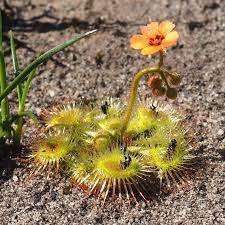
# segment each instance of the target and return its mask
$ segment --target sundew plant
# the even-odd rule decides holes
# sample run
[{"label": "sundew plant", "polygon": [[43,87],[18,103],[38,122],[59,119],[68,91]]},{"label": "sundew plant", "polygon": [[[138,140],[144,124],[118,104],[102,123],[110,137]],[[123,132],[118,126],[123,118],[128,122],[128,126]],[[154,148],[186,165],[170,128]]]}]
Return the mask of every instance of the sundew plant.
[{"label": "sundew plant", "polygon": [[172,188],[187,180],[187,171],[192,158],[190,150],[187,128],[181,115],[166,104],[150,99],[142,100],[137,98],[138,87],[141,79],[148,75],[148,86],[155,97],[165,96],[173,100],[177,98],[176,86],[181,83],[181,76],[175,71],[170,72],[164,66],[164,58],[168,47],[176,45],[179,35],[175,28],[175,24],[169,21],[160,22],[153,22],[141,27],[141,34],[133,35],[130,40],[131,47],[140,51],[144,55],[159,54],[159,62],[153,67],[142,69],[135,74],[131,85],[129,99],[126,104],[119,99],[110,98],[98,102],[93,106],[70,102],[70,103],[44,110],[43,115],[45,128],[34,145],[30,157],[34,167],[31,173],[33,175],[40,173],[44,170],[59,171],[64,171],[70,176],[73,184],[79,187],[91,195],[96,195],[98,200],[104,204],[107,199],[116,200],[120,205],[125,202],[134,202],[138,203],[140,199],[147,200],[155,186]]}]

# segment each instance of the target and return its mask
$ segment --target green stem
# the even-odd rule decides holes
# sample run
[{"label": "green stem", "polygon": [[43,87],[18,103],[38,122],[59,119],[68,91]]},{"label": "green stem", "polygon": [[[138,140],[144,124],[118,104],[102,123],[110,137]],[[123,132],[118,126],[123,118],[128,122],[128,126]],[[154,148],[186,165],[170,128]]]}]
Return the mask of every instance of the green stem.
[{"label": "green stem", "polygon": [[97,31],[95,30],[83,34],[77,35],[69,40],[57,46],[46,52],[42,55],[36,59],[23,70],[8,86],[1,94],[0,97],[0,101],[2,101],[13,89],[17,87],[17,85],[21,82],[30,74],[33,69],[38,68],[36,67],[47,60],[57,53],[61,51],[67,47],[73,44],[79,40]]},{"label": "green stem", "polygon": [[170,89],[170,86],[165,76],[164,71],[160,71],[159,73],[161,77],[164,81],[168,89],[169,87]]},{"label": "green stem", "polygon": [[[19,106],[18,115],[20,116],[24,113],[25,109],[25,106],[26,100],[29,90],[31,82],[35,76],[36,70],[35,68],[30,74],[28,78],[24,87],[24,88],[21,99]],[[14,135],[14,141],[15,145],[19,145],[20,143],[21,136],[22,132],[23,121],[23,117],[20,117],[18,120]]]},{"label": "green stem", "polygon": [[135,75],[132,82],[130,94],[129,100],[123,124],[121,131],[121,136],[123,136],[123,135],[126,130],[132,114],[136,99],[137,96],[138,86],[142,77],[151,73],[159,72],[162,70],[160,70],[163,64],[163,54],[164,53],[160,52],[160,59],[158,65],[155,67],[144,69],[135,74]]},{"label": "green stem", "polygon": [[163,65],[163,61],[164,57],[163,59],[164,55],[163,51],[158,52],[160,53],[160,56],[158,66],[160,69]]},{"label": "green stem", "polygon": [[20,143],[22,132],[23,120],[24,119],[20,117],[19,119],[18,117],[18,120],[16,128],[14,134],[14,140],[13,140],[15,145],[18,146],[20,145]]}]

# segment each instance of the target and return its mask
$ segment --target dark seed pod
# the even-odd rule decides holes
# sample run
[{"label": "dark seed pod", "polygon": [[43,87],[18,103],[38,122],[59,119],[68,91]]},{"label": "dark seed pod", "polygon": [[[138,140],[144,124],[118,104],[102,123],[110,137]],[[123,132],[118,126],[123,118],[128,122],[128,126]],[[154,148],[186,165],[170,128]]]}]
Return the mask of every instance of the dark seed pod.
[{"label": "dark seed pod", "polygon": [[154,75],[154,76],[149,77],[148,81],[148,85],[151,89],[160,88],[162,85],[162,80],[158,75]]},{"label": "dark seed pod", "polygon": [[168,88],[166,92],[167,99],[168,98],[174,100],[177,98],[177,90],[174,88]]},{"label": "dark seed pod", "polygon": [[158,87],[160,88],[156,88],[152,89],[152,92],[154,96],[159,97],[165,95],[166,91],[166,88],[164,87]]},{"label": "dark seed pod", "polygon": [[170,84],[176,86],[180,84],[182,79],[180,74],[176,73],[178,72],[174,72],[168,76],[168,80]]}]

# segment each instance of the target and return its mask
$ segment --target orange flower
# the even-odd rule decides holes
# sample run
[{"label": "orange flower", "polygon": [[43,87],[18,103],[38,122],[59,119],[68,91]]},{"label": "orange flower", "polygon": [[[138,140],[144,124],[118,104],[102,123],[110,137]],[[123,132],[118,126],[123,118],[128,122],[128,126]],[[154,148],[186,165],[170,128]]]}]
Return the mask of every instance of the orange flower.
[{"label": "orange flower", "polygon": [[159,51],[164,51],[168,47],[176,44],[179,37],[179,35],[177,31],[173,31],[175,27],[175,24],[169,21],[164,21],[159,24],[158,22],[152,22],[146,26],[141,26],[141,31],[142,35],[133,35],[130,40],[131,46],[132,48],[137,49],[142,49],[141,54],[146,55],[154,54],[155,53]]}]

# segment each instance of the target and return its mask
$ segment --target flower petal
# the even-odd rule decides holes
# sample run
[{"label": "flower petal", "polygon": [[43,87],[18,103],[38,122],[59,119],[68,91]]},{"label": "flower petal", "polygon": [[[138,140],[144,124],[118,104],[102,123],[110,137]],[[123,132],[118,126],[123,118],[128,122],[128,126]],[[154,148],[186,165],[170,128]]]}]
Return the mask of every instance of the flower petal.
[{"label": "flower petal", "polygon": [[141,54],[146,55],[154,54],[155,53],[161,50],[161,46],[160,45],[158,46],[149,46],[143,49],[142,48]]},{"label": "flower petal", "polygon": [[148,36],[149,34],[149,30],[148,26],[142,26],[140,27],[142,35]]},{"label": "flower petal", "polygon": [[137,49],[142,49],[148,46],[148,41],[145,36],[141,35],[135,35],[131,37],[130,42],[132,48]]},{"label": "flower petal", "polygon": [[178,32],[174,31],[171,32],[165,36],[165,40],[164,38],[161,44],[164,48],[165,47],[171,46],[176,44],[179,37],[179,36]]},{"label": "flower petal", "polygon": [[166,35],[170,32],[175,28],[175,24],[169,21],[164,21],[160,23],[159,28],[159,32],[164,35]]},{"label": "flower petal", "polygon": [[147,25],[148,31],[148,36],[156,36],[154,35],[158,34],[159,25],[158,22],[151,22],[151,23]]}]

